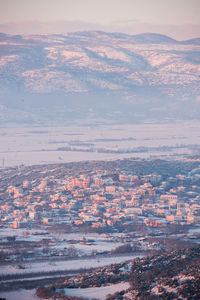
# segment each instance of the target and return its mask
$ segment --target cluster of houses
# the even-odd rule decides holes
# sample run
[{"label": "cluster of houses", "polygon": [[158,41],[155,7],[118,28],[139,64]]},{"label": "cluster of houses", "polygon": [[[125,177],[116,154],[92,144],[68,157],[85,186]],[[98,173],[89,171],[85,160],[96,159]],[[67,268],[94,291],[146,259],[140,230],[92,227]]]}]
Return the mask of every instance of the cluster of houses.
[{"label": "cluster of houses", "polygon": [[106,231],[106,228],[129,224],[143,224],[149,227],[161,227],[169,223],[199,224],[200,220],[200,176],[198,171],[186,176],[181,174],[166,178],[158,174],[151,174],[139,176],[120,170],[101,170],[86,172],[79,172],[78,175],[71,175],[67,174],[59,178],[52,176],[43,176],[42,171],[38,178],[23,178],[20,183],[14,185],[9,183],[9,181],[0,188],[0,227],[25,228],[34,228],[37,224],[48,226],[59,224],[66,224],[74,227],[87,225],[94,229],[101,229]]}]

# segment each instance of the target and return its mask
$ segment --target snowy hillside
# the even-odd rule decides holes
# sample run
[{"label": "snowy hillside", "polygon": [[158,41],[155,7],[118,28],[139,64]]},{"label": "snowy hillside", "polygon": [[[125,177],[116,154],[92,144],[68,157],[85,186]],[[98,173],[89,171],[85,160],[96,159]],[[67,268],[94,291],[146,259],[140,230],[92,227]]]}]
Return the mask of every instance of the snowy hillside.
[{"label": "snowy hillside", "polygon": [[[62,123],[65,118],[90,120],[98,118],[106,120],[137,121],[141,119],[153,119],[157,118],[172,119],[178,114],[180,118],[198,118],[200,107],[200,43],[198,39],[181,42],[176,41],[164,35],[152,34],[142,34],[133,36],[117,33],[93,32],[79,32],[62,35],[12,36],[0,33],[0,103],[4,108],[4,116],[0,113],[0,123],[11,118],[5,116],[5,111],[14,109],[14,116],[16,115],[16,111],[20,111],[21,121],[25,121],[30,113],[32,121],[45,122],[52,118]],[[13,121],[17,121],[14,117]]]}]

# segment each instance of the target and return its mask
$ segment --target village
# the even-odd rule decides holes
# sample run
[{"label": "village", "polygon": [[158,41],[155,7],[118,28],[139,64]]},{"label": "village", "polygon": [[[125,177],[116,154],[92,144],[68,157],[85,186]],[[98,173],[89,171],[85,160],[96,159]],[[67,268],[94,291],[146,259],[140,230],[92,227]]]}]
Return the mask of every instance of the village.
[{"label": "village", "polygon": [[[138,252],[162,248],[162,243],[174,236],[178,240],[193,241],[193,234],[196,234],[196,242],[200,223],[200,172],[198,161],[189,162],[181,161],[180,164],[185,166],[180,173],[177,167],[171,168],[174,162],[165,161],[165,168],[168,164],[168,174],[163,174],[162,167],[158,173],[158,169],[163,161],[146,161],[141,159],[135,160],[128,159],[109,162],[95,162],[54,165],[46,165],[1,169],[0,194],[0,207],[1,261],[14,261],[54,256],[67,257],[75,257],[87,255],[124,253],[129,252]],[[152,173],[147,172],[151,165]],[[172,177],[173,170],[177,170]],[[145,173],[145,164],[147,164]]]}]

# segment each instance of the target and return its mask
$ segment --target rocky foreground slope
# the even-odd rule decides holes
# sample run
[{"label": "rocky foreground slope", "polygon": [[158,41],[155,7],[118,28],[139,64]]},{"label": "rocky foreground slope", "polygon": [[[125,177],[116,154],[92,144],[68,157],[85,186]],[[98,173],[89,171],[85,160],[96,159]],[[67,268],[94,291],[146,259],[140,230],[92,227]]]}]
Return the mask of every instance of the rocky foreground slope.
[{"label": "rocky foreground slope", "polygon": [[198,300],[200,293],[200,280],[199,276],[200,272],[200,247],[197,248],[178,250],[169,253],[164,251],[157,255],[150,257],[138,258],[130,262],[113,265],[77,275],[69,277],[64,280],[59,280],[47,287],[41,287],[37,289],[37,295],[42,298],[48,299],[54,297],[54,299],[75,299],[64,294],[64,288],[78,288],[99,287],[120,282],[129,280],[130,284],[130,288],[116,293],[113,295],[108,295],[106,299],[109,300],[129,300],[136,299],[140,300],[173,299],[188,299]]},{"label": "rocky foreground slope", "polygon": [[131,289],[129,293],[131,299],[199,299],[200,291],[200,280],[199,276],[200,272],[200,247],[197,248],[180,250],[169,253],[164,253],[160,255],[133,261],[132,268],[130,274]]}]

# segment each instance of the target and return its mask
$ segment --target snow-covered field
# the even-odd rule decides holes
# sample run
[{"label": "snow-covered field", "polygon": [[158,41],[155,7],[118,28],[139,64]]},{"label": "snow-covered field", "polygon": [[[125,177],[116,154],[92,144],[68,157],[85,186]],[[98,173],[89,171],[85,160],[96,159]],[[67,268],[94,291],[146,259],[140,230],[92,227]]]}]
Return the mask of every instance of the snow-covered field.
[{"label": "snow-covered field", "polygon": [[17,241],[22,241],[37,242],[41,241],[44,237],[52,239],[56,243],[53,245],[51,245],[51,249],[56,251],[57,250],[63,250],[67,248],[72,247],[76,249],[80,255],[91,255],[93,251],[101,253],[105,251],[111,251],[123,244],[121,242],[115,241],[111,235],[100,234],[96,233],[86,233],[88,234],[80,233],[70,233],[64,234],[60,233],[59,235],[54,232],[49,232],[44,230],[34,229],[20,229],[5,228],[0,230],[0,238],[7,240],[7,236],[15,236]]},{"label": "snow-covered field", "polygon": [[[131,157],[148,157],[151,155],[167,155],[169,152],[158,152],[152,151],[141,153],[131,153],[127,154],[113,153],[84,152],[72,151],[57,151],[58,148],[67,146],[71,143],[84,143],[92,145],[96,148],[107,148],[130,149],[140,147],[153,147],[168,146],[200,144],[200,122],[195,121],[170,124],[146,124],[124,125],[112,125],[92,126],[45,127],[25,128],[0,128],[0,167],[16,166],[21,164],[28,165],[38,164],[59,163],[88,160],[101,160]],[[180,148],[175,150],[175,153],[180,154],[185,152],[189,153],[188,149]]]},{"label": "snow-covered field", "polygon": [[87,269],[105,266],[108,265],[115,263],[118,263],[136,258],[139,255],[131,255],[129,256],[125,256],[105,257],[101,257],[89,259],[78,259],[62,261],[56,261],[50,262],[52,261],[42,262],[35,262],[28,264],[23,264],[25,265],[25,269],[20,269],[15,265],[2,265],[0,271],[0,275],[13,274],[11,275],[18,274],[23,274],[32,273],[43,272],[64,271],[76,270],[83,269]]},{"label": "snow-covered field", "polygon": [[95,299],[93,298],[100,300],[105,300],[107,295],[109,294],[113,294],[120,291],[128,289],[130,285],[129,284],[128,282],[121,282],[121,283],[109,285],[104,287],[99,287],[80,289],[65,289],[65,294],[69,296],[73,296],[82,297],[89,299]]},{"label": "snow-covered field", "polygon": [[8,300],[36,300],[41,298],[38,298],[35,294],[35,289],[31,290],[27,290],[23,289],[24,290],[10,291],[4,292],[0,292],[0,297],[2,298],[6,298]]},{"label": "snow-covered field", "polygon": [[[105,300],[107,295],[109,294],[113,294],[118,291],[125,290],[129,288],[129,283],[125,282],[121,282],[123,283],[113,284],[108,286],[97,288],[76,289],[65,289],[65,294],[69,296],[85,297],[87,299],[92,299]],[[9,300],[33,300],[40,299],[35,294],[35,289],[31,290],[20,290],[8,292],[0,292],[0,297],[2,298],[4,297]]]}]

